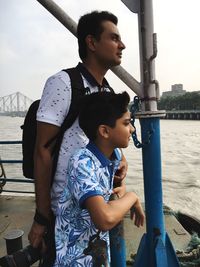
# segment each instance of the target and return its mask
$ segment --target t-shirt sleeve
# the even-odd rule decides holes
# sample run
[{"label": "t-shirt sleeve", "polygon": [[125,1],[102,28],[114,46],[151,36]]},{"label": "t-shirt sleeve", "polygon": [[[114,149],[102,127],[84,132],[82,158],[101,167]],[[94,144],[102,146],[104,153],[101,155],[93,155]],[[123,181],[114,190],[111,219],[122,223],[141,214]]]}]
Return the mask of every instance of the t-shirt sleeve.
[{"label": "t-shirt sleeve", "polygon": [[37,113],[37,121],[49,123],[60,127],[61,125],[68,113],[71,101],[71,84],[70,79],[68,74],[62,71],[55,75],[50,77],[46,82],[40,102],[40,104]]},{"label": "t-shirt sleeve", "polygon": [[102,188],[100,187],[99,180],[96,174],[98,173],[95,170],[95,165],[93,161],[90,157],[81,158],[81,157],[75,160],[72,157],[69,162],[69,173],[70,177],[69,182],[69,189],[72,194],[74,197],[78,202],[80,207],[84,209],[84,203],[86,199],[92,196],[96,196],[99,195],[103,196]]}]

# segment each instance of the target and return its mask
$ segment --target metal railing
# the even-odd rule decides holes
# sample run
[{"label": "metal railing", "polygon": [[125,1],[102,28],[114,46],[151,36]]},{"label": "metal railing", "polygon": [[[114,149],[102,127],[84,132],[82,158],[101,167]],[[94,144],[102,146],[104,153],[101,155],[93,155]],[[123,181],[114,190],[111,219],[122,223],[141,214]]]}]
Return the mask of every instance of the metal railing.
[{"label": "metal railing", "polygon": [[[34,180],[28,179],[23,177],[22,170],[22,151],[21,149],[22,141],[0,141],[0,193],[4,192],[15,193],[29,193],[34,194],[34,191],[27,190],[24,186],[25,190],[17,189],[16,190],[17,186],[15,186],[21,184],[20,188],[23,188],[23,185],[28,184],[34,184]],[[6,183],[10,183],[14,184],[14,185],[15,189],[10,188],[13,186],[7,186],[8,184]],[[15,145],[19,145],[17,150]],[[16,157],[21,157],[21,159],[16,159]],[[14,167],[18,165],[18,168]],[[11,146],[15,146],[15,150],[14,147]],[[8,158],[11,157],[13,158]]]}]

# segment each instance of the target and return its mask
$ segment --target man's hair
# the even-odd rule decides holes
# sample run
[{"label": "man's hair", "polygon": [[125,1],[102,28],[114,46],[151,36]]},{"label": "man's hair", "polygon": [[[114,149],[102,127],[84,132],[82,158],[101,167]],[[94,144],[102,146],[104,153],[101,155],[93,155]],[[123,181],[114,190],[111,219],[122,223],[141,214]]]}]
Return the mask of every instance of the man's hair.
[{"label": "man's hair", "polygon": [[93,12],[83,15],[79,20],[77,28],[77,34],[79,50],[79,55],[82,61],[83,60],[87,57],[87,49],[86,42],[85,40],[88,35],[92,35],[93,36],[98,40],[100,39],[100,36],[104,29],[103,30],[102,22],[107,21],[109,21],[117,25],[118,21],[117,17],[113,14],[109,12],[105,11],[97,12],[99,11],[93,11]]},{"label": "man's hair", "polygon": [[110,92],[96,92],[98,93],[93,93],[89,95],[84,96],[80,106],[79,123],[80,126],[90,140],[92,141],[96,140],[98,127],[103,124],[108,126],[114,128],[116,124],[116,120],[122,117],[124,113],[126,113],[128,109],[128,105],[130,101],[130,98],[127,92],[117,94]]}]

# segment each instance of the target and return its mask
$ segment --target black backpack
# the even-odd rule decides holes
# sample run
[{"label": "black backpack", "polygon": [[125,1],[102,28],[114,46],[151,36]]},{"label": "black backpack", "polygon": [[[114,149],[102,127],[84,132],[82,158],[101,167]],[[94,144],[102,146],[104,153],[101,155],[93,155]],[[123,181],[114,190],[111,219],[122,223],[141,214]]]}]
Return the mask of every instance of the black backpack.
[{"label": "black backpack", "polygon": [[[53,163],[52,178],[54,176],[57,164],[60,146],[64,135],[65,131],[72,126],[78,115],[79,111],[79,104],[80,100],[85,94],[88,91],[87,88],[84,88],[83,81],[80,73],[77,68],[72,68],[64,70],[69,74],[71,82],[72,96],[69,111],[62,125],[58,134],[48,141],[45,147],[48,147],[54,140],[55,142],[53,153],[52,151],[53,157]],[[37,127],[36,114],[39,106],[40,100],[35,100],[31,105],[25,117],[24,123],[21,127],[23,131],[22,136],[22,147],[23,161],[22,165],[23,175],[27,178],[34,179],[34,153],[36,137],[36,131]]]}]

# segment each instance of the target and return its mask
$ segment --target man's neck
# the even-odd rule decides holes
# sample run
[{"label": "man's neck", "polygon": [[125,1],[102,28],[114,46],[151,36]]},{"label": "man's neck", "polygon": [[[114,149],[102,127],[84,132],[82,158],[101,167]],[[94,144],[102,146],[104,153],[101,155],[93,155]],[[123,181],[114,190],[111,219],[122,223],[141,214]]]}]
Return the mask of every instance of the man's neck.
[{"label": "man's neck", "polygon": [[98,64],[95,64],[95,62],[92,62],[88,60],[87,60],[83,63],[85,67],[88,71],[89,71],[99,84],[100,85],[104,84],[103,83],[103,80],[105,75],[107,71],[108,70],[104,68]]}]

